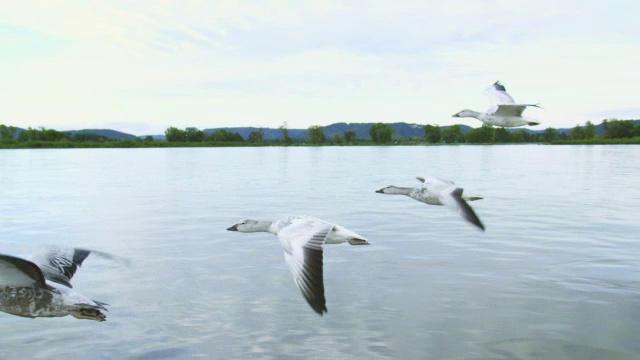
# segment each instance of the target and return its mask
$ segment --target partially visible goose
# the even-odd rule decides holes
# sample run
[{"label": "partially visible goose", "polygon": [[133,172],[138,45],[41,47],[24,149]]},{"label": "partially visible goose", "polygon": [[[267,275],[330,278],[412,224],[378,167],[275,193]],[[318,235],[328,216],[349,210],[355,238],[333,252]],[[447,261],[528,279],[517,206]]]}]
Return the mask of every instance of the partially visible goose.
[{"label": "partially visible goose", "polygon": [[482,113],[466,109],[455,114],[451,117],[472,117],[488,124],[503,127],[516,127],[526,125],[532,126],[540,124],[538,120],[521,116],[523,112],[528,106],[541,107],[537,104],[516,104],[514,100],[506,91],[505,87],[497,81],[482,93],[490,99],[493,104],[489,109]]},{"label": "partially visible goose", "polygon": [[106,317],[100,310],[106,310],[107,304],[92,300],[73,290],[70,281],[77,269],[91,252],[86,250],[53,246],[45,246],[33,255],[30,261],[13,256],[0,254],[0,311],[23,317],[59,317],[71,315],[79,319],[86,319],[100,321],[105,321]]},{"label": "partially visible goose", "polygon": [[360,235],[339,225],[333,224],[320,219],[306,216],[288,216],[272,222],[268,221],[245,220],[226,229],[230,231],[249,232],[267,232],[277,235],[284,250],[284,256],[296,284],[299,288],[309,305],[320,315],[327,312],[323,280],[323,244],[334,244],[346,242],[352,245],[369,245],[367,239]]},{"label": "partially visible goose", "polygon": [[453,182],[428,176],[430,177],[416,177],[422,184],[422,186],[413,188],[405,187],[389,186],[376,191],[378,193],[397,195],[405,195],[424,203],[432,205],[445,205],[451,209],[461,214],[465,219],[484,231],[485,227],[473,210],[465,201],[473,201],[482,199],[483,197],[475,195],[470,196],[463,193],[463,189],[456,186]]}]

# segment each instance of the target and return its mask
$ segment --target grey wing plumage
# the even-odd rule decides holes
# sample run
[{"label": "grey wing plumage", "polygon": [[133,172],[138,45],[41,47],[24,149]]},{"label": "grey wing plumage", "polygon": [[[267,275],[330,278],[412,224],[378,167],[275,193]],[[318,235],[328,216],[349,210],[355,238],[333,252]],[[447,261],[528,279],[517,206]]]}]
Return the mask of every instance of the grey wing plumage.
[{"label": "grey wing plumage", "polygon": [[46,279],[66,286],[72,288],[70,281],[77,269],[88,256],[92,252],[82,249],[57,247],[55,246],[46,246],[33,256],[31,260],[40,267]]},{"label": "grey wing plumage", "polygon": [[[324,292],[323,273],[323,251],[322,247],[304,247],[304,254],[305,257],[302,274],[295,280],[300,288],[308,304],[312,307],[314,311],[321,315],[327,311],[326,304],[326,300]],[[323,243],[326,235],[318,234],[318,240],[321,239]]]},{"label": "grey wing plumage", "polygon": [[484,231],[485,227],[480,220],[473,210],[462,197],[463,189],[461,188],[456,188],[451,194],[453,198],[456,202],[460,208],[461,214],[466,220],[470,222]]},{"label": "grey wing plumage", "polygon": [[502,104],[497,106],[497,110],[496,108],[492,115],[499,116],[511,116],[520,117],[528,105],[510,104]]},{"label": "grey wing plumage", "polygon": [[322,246],[333,227],[331,224],[316,224],[319,226],[310,237],[296,239],[290,248],[285,247],[285,259],[290,269],[296,284],[301,291],[305,299],[315,312],[321,315],[327,311],[324,292],[323,273],[323,250]]},{"label": "grey wing plumage", "polygon": [[435,193],[439,192],[444,189],[455,185],[453,181],[437,178],[433,176],[427,176],[425,177],[417,177],[417,179],[421,181],[424,187],[429,189]]},{"label": "grey wing plumage", "polygon": [[35,285],[46,286],[44,274],[41,269],[34,263],[30,261],[9,255],[0,255],[0,282],[0,286],[7,286],[26,287]]},{"label": "grey wing plumage", "polygon": [[506,92],[506,88],[498,81],[483,91],[483,94],[489,98],[494,104],[514,104],[515,102],[513,98]]}]

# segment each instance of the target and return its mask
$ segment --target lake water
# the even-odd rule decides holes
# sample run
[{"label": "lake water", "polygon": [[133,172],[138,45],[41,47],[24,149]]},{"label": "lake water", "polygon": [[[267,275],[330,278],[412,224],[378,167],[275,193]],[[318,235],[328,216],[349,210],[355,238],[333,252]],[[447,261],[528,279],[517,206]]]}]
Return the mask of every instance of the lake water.
[{"label": "lake water", "polygon": [[[27,319],[0,312],[0,348],[3,358],[220,358],[284,359],[409,358],[476,359],[619,359],[640,357],[640,193],[640,147],[636,146],[464,146],[116,149],[0,150],[0,253],[27,256],[41,243],[96,249],[114,255],[113,260],[90,255],[73,278],[74,289],[91,298],[111,304],[104,323],[67,317]],[[273,234],[228,232],[224,229],[246,218],[271,220],[290,214],[305,214],[336,222],[369,238],[371,246],[329,245],[325,247],[325,284],[328,312],[321,318],[307,305],[292,280],[277,239]],[[488,230],[483,233],[446,208],[422,204],[407,197],[374,193],[386,185],[417,186],[416,175],[433,175],[449,179],[485,199],[470,203]]]}]

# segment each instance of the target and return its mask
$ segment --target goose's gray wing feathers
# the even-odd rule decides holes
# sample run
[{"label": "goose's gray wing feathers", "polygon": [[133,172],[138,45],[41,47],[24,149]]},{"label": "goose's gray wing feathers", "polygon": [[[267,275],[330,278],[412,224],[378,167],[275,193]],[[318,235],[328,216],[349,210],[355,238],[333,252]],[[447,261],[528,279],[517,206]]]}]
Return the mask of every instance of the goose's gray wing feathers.
[{"label": "goose's gray wing feathers", "polygon": [[77,269],[88,256],[92,252],[82,249],[53,246],[44,246],[32,256],[31,260],[41,269],[46,279],[63,285],[72,288],[70,281]]},{"label": "goose's gray wing feathers", "polygon": [[0,286],[25,287],[31,287],[36,285],[45,286],[46,284],[44,275],[40,268],[37,265],[30,261],[13,256],[0,254]]},{"label": "goose's gray wing feathers", "polygon": [[525,109],[526,109],[527,105],[507,104],[502,104],[496,106],[493,112],[493,116],[507,116],[520,117]]},{"label": "goose's gray wing feathers", "polygon": [[506,88],[498,81],[484,90],[483,94],[489,98],[492,103],[497,105],[502,104],[514,104],[515,102],[513,98],[506,92]]},{"label": "goose's gray wing feathers", "polygon": [[462,197],[463,189],[461,188],[453,188],[449,193],[443,193],[440,199],[443,204],[457,212],[466,220],[470,222],[479,228],[484,231],[485,227],[484,226],[474,211]]},{"label": "goose's gray wing feathers", "polygon": [[282,229],[277,233],[283,247],[285,259],[293,276],[294,281],[301,291],[308,304],[320,315],[327,311],[323,280],[323,244],[334,226],[333,224],[315,221],[309,218],[300,218],[295,220],[288,226]]}]

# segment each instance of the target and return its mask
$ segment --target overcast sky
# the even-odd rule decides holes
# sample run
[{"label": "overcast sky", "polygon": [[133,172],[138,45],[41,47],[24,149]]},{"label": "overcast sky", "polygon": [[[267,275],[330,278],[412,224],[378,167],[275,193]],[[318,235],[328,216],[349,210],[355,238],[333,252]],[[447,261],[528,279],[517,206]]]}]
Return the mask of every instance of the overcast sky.
[{"label": "overcast sky", "polygon": [[589,120],[599,123],[604,118],[640,119],[640,1],[496,1],[492,0],[406,1],[86,1],[0,1],[0,124],[58,129],[109,128],[138,135],[162,134],[168,126],[206,128],[230,126],[249,126],[303,128],[340,122],[403,122],[446,125],[461,123],[476,127],[481,123],[474,119],[453,119],[451,115],[465,108],[484,111],[490,104],[481,92],[498,79],[517,102],[542,104],[543,109],[529,108],[525,114],[542,122],[538,129],[571,127]]}]

